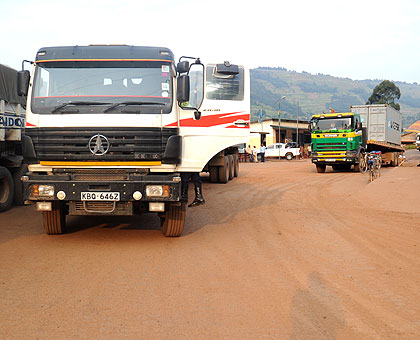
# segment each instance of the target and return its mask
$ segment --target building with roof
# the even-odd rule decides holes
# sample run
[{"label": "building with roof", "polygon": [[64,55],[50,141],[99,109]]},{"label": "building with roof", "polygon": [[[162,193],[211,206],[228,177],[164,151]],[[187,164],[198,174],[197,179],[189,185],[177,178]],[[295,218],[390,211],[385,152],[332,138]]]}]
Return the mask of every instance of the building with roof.
[{"label": "building with roof", "polygon": [[271,118],[260,121],[252,121],[250,124],[250,129],[251,135],[249,145],[259,148],[264,141],[268,145],[280,142],[284,143],[293,142],[300,144],[310,144],[311,140],[311,136],[308,128],[309,122],[305,120],[300,120],[280,119],[280,129],[279,126],[279,118]]}]

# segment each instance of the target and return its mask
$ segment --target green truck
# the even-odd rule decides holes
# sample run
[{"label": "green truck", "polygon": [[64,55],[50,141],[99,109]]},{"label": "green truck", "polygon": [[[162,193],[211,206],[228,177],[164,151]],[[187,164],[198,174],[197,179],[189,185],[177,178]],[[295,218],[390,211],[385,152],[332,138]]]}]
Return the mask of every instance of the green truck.
[{"label": "green truck", "polygon": [[324,173],[327,166],[331,166],[335,170],[349,170],[353,165],[354,171],[360,171],[360,162],[365,152],[376,151],[381,151],[383,164],[388,164],[392,166],[398,166],[400,159],[400,155],[405,151],[401,146],[401,131],[402,125],[401,113],[386,104],[379,104],[375,105],[360,105],[352,106],[350,112],[344,113],[337,113],[333,112],[313,115],[310,122],[312,161],[316,166],[318,173]]}]

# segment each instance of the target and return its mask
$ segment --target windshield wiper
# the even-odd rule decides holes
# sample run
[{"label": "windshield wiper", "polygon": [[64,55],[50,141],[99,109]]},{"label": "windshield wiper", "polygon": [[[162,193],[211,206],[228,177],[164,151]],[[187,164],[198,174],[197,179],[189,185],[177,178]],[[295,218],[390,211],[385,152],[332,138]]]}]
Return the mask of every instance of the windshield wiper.
[{"label": "windshield wiper", "polygon": [[78,105],[109,105],[110,103],[103,102],[87,101],[72,101],[74,102],[70,102],[64,103],[55,107],[51,112],[52,113],[58,112],[60,110],[65,107],[69,105],[73,105],[77,106]]},{"label": "windshield wiper", "polygon": [[131,105],[156,105],[163,106],[167,105],[165,103],[157,102],[142,102],[130,101],[126,101],[124,102],[116,103],[107,108],[103,111],[105,113],[110,111],[116,108],[117,107],[122,105],[126,106]]}]

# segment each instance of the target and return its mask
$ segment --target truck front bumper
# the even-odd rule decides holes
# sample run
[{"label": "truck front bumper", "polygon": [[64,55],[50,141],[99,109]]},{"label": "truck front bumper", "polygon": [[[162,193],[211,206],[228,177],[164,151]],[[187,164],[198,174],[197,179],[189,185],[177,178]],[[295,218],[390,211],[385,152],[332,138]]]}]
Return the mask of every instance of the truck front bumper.
[{"label": "truck front bumper", "polygon": [[357,164],[359,160],[358,161],[358,156],[356,151],[330,151],[328,152],[313,152],[311,156],[312,158],[312,163],[317,163],[329,165],[340,164]]},{"label": "truck front bumper", "polygon": [[[99,214],[132,215],[135,210],[163,212],[167,209],[168,203],[180,203],[181,181],[179,174],[141,174],[134,172],[107,173],[98,171],[81,173],[74,171],[49,174],[28,173],[23,179],[25,200],[29,202],[47,202],[57,201],[68,203],[70,215],[95,215]],[[48,210],[48,204],[42,205],[38,204],[40,210]]]}]

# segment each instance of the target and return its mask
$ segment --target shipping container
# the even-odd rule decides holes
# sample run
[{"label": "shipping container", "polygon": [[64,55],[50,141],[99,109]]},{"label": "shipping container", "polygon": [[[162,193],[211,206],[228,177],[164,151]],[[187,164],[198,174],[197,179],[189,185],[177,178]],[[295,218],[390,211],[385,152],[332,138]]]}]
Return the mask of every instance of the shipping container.
[{"label": "shipping container", "polygon": [[351,106],[351,112],[360,114],[362,123],[363,135],[363,142],[366,146],[367,141],[372,141],[384,143],[388,143],[393,145],[400,146],[401,144],[402,118],[402,114],[387,104],[376,104],[374,105],[359,105]]}]

